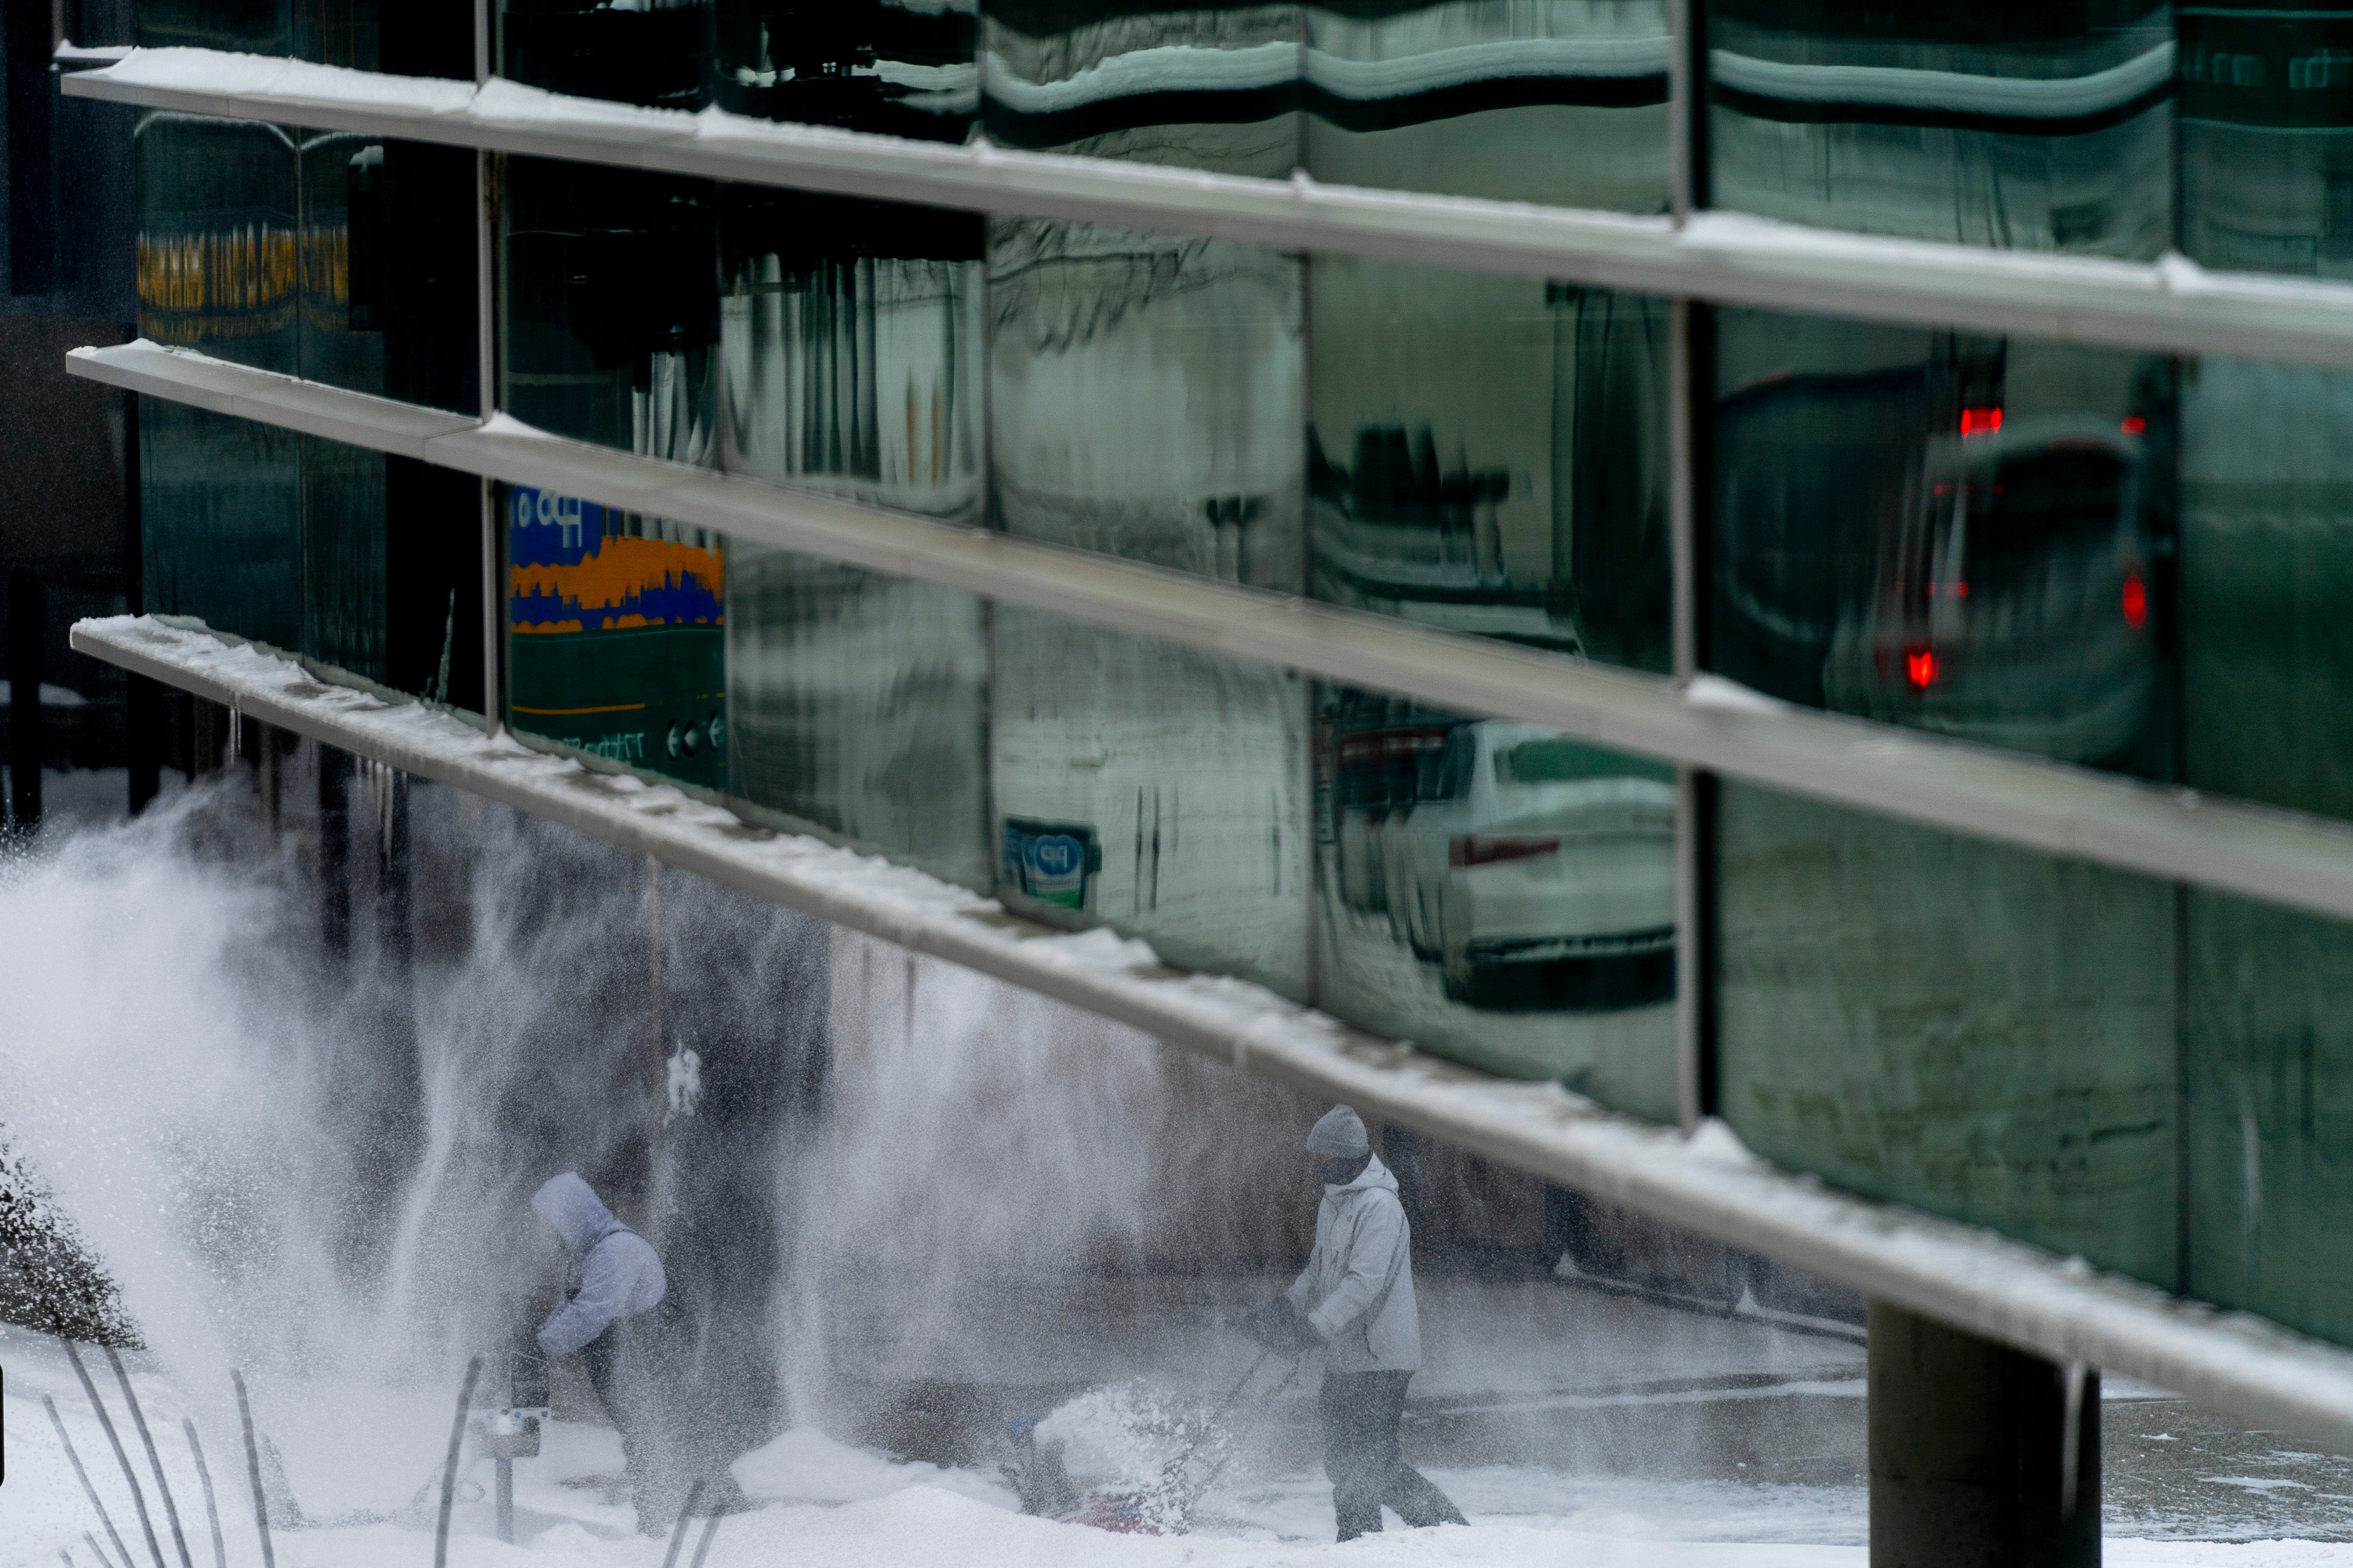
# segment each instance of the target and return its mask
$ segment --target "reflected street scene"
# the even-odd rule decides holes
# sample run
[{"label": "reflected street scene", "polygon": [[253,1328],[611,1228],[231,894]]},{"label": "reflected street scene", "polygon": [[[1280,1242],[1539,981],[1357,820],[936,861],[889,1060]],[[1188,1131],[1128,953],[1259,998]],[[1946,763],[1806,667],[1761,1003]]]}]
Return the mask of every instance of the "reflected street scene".
[{"label": "reflected street scene", "polygon": [[2168,682],[2175,499],[2162,459],[2172,451],[2176,396],[2168,363],[2115,352],[1725,311],[1718,320],[1714,665],[1727,676],[1778,698],[2066,760],[2166,778],[2174,771]]},{"label": "reflected street scene", "polygon": [[2337,1568],[2353,1557],[2353,0],[19,0],[0,47],[0,1568]]},{"label": "reflected street scene", "polygon": [[1318,916],[1326,1007],[1367,1026],[1512,1076],[1551,1079],[1614,1104],[1654,1115],[1672,1105],[1675,798],[1672,769],[1520,724],[1463,717],[1347,688],[1318,688]]},{"label": "reflected street scene", "polygon": [[732,729],[729,795],[760,820],[776,817],[792,831],[815,832],[901,858],[961,885],[986,890],[993,881],[987,826],[987,657],[985,605],[971,595],[872,574],[739,540],[730,545],[726,674]]},{"label": "reflected street scene", "polygon": [[1643,297],[1345,258],[1318,257],[1311,263],[1311,387],[1308,430],[1310,570],[1315,597],[1454,631],[1494,637],[1534,648],[1663,671],[1668,664],[1666,302]]},{"label": "reflected street scene", "polygon": [[1309,798],[1305,683],[1293,675],[1000,605],[991,615],[991,782],[999,837],[998,891],[1011,908],[1060,923],[1103,924],[1146,939],[1166,960],[1239,973],[1302,1001],[1309,995]]}]

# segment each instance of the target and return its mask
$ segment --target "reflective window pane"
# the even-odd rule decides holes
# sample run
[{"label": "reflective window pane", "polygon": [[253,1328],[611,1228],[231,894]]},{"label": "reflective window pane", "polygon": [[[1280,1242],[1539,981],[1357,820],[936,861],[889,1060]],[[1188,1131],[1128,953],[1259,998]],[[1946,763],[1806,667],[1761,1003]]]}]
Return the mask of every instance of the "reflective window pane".
[{"label": "reflective window pane", "polygon": [[2182,212],[2180,248],[2193,259],[2211,267],[2341,278],[2353,277],[2353,79],[2345,61],[2353,51],[2353,17],[2333,7],[2185,5],[2178,8],[2179,172]]},{"label": "reflective window pane", "polygon": [[1266,668],[998,605],[991,621],[991,756],[1000,894],[1012,909],[1058,921],[1105,922],[1147,940],[1172,963],[1241,974],[1301,1000],[1307,998],[1308,814],[1306,691],[1298,678]]},{"label": "reflective window pane", "polygon": [[2345,1156],[2353,1130],[2353,1050],[2341,1000],[2353,978],[2353,926],[2192,889],[2184,901],[2186,1184],[2189,1243],[2181,1289],[2204,1300],[2257,1311],[2306,1331],[2342,1341],[2353,1337],[2353,1286],[2342,1266],[2342,1237],[2353,1204],[2353,1166]]},{"label": "reflective window pane", "polygon": [[1669,37],[1663,0],[1441,0],[1439,4],[1341,0],[1306,7],[1305,98],[1307,105],[1305,166],[1316,178],[1335,183],[1637,212],[1662,211],[1668,201],[1667,144]]},{"label": "reflective window pane", "polygon": [[2353,1048],[2336,1005],[2353,972],[2353,925],[1874,818],[1727,783],[1719,793],[1719,1053],[1723,1114],[1751,1149],[1846,1188],[1999,1228],[2167,1288],[2336,1338],[2353,1333],[2353,1297],[2337,1259],[2353,1181],[2341,1156],[2353,1088]]},{"label": "reflective window pane", "polygon": [[500,0],[497,26],[501,76],[555,92],[669,109],[698,110],[707,102],[708,39],[712,17],[712,0],[643,0],[632,5],[600,4],[597,0]]},{"label": "reflective window pane", "polygon": [[1517,723],[1465,717],[1393,697],[1327,685],[1317,689],[1318,1003],[1339,1016],[1505,1076],[1553,1079],[1614,1107],[1661,1120],[1674,1119],[1674,789],[1672,769]]},{"label": "reflective window pane", "polygon": [[992,886],[994,862],[987,818],[988,682],[986,606],[972,595],[872,574],[738,540],[728,543],[727,677],[730,794],[751,808],[912,863],[944,878],[984,891]]},{"label": "reflective window pane", "polygon": [[[382,141],[353,134],[298,131],[301,225],[299,257],[301,276],[300,374],[308,378],[354,390],[381,393],[385,387],[386,251],[385,190],[386,151]],[[451,216],[467,216],[462,207]]]},{"label": "reflective window pane", "polygon": [[1666,410],[1668,305],[1651,298],[1349,258],[1312,259],[1312,394],[1308,438],[1312,591],[1320,598],[1455,630],[1662,672],[1669,665]]},{"label": "reflective window pane", "polygon": [[1760,1155],[1854,1191],[1981,1223],[2171,1288],[2179,1276],[2176,894],[2171,886],[1805,802],[1725,782],[1717,810],[1720,1106],[1730,1126]]},{"label": "reflective window pane", "polygon": [[1229,243],[1145,236],[1082,225],[1001,219],[990,223],[989,266],[992,481],[997,519],[1008,532],[1292,593],[1301,585],[1302,416],[1305,368],[1301,264],[1295,257]]},{"label": "reflective window pane", "polygon": [[374,681],[386,682],[387,458],[380,452],[336,442],[305,438],[301,450],[303,653]]},{"label": "reflective window pane", "polygon": [[1788,221],[1926,239],[2152,259],[2172,244],[2174,45],[2170,6],[2137,0],[2075,0],[2061,5],[2001,3],[1963,7],[1893,7],[1848,0],[1714,0],[1707,10],[1709,176],[1714,205]]},{"label": "reflective window pane", "polygon": [[505,226],[502,406],[519,419],[554,433],[671,460],[708,463],[712,456],[712,350],[719,338],[713,188],[705,183],[534,160],[509,162],[502,208]]},{"label": "reflective window pane", "polygon": [[286,374],[296,374],[300,305],[298,163],[293,137],[282,127],[157,112],[142,117],[135,135],[139,226],[137,265],[142,335],[164,344],[196,348],[216,357]]},{"label": "reflective window pane", "polygon": [[941,141],[963,141],[978,112],[977,0],[715,0],[713,69],[716,102],[731,111],[765,118]]},{"label": "reflective window pane", "polygon": [[708,532],[524,486],[505,490],[507,515],[509,710],[515,727],[597,757],[642,768],[717,790],[726,780],[725,587],[722,542]]},{"label": "reflective window pane", "polygon": [[717,463],[727,469],[781,483],[818,488],[944,519],[978,521],[983,506],[983,223],[977,216],[731,186],[722,199]]},{"label": "reflective window pane", "polygon": [[984,122],[988,137],[1000,144],[1282,178],[1298,166],[1302,127],[1297,88],[1304,22],[1301,7],[1285,4],[1151,5],[1150,0],[985,0],[982,21]]},{"label": "reflective window pane", "polygon": [[2171,635],[2173,370],[2165,359],[2064,345],[1728,311],[1716,313],[1713,605],[1708,662],[1725,675],[1778,698],[1964,739],[2161,778],[2172,776]]},{"label": "reflective window pane", "polygon": [[[296,58],[363,70],[397,69],[404,62],[385,60],[385,0],[291,0],[291,53]],[[448,33],[462,29],[470,48],[471,17],[448,0],[389,0],[394,11],[408,5],[427,15],[407,20],[408,28],[422,31],[419,24],[429,23]],[[404,24],[396,18],[391,30],[397,32]]]},{"label": "reflective window pane", "polygon": [[2199,788],[2339,817],[2353,817],[2353,748],[2348,748],[2343,695],[2353,674],[2353,375],[2211,358],[2184,366],[2179,443],[2183,778]]},{"label": "reflective window pane", "polygon": [[287,431],[155,398],[142,397],[139,432],[143,611],[200,617],[212,626],[286,649],[300,648],[302,625],[300,437]]},{"label": "reflective window pane", "polygon": [[284,56],[290,53],[292,29],[292,0],[141,0],[134,9],[136,43],[142,47],[201,47],[254,54]]}]

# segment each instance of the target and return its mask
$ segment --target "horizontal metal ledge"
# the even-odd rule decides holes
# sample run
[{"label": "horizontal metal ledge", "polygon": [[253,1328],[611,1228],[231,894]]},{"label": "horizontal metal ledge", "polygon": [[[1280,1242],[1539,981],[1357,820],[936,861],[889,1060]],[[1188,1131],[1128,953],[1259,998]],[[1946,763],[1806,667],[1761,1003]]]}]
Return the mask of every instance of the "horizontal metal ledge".
[{"label": "horizontal metal ledge", "polygon": [[2174,1391],[2238,1418],[2353,1452],[2353,1352],[2250,1316],[2218,1312],[1977,1228],[1839,1194],[1750,1157],[1718,1122],[1689,1140],[1674,1130],[1602,1111],[1556,1086],[1496,1079],[1365,1033],[1241,981],[1185,973],[1163,965],[1145,944],[1099,931],[1075,935],[1029,922],[968,889],[813,839],[753,827],[725,810],[629,774],[607,774],[491,736],[448,712],[326,683],[290,659],[193,626],[126,616],[77,623],[72,647],[268,722],[429,780],[445,783],[765,900],[968,967],[1527,1172],[2055,1360],[2087,1362]]},{"label": "horizontal metal ledge", "polygon": [[1514,719],[1808,797],[2032,850],[2200,885],[2325,915],[2353,919],[2353,826],[1787,705],[1707,677],[1683,688],[1669,680],[1338,607],[557,438],[502,416],[488,424],[142,342],[71,351],[69,372],[123,388],[713,530],[887,574],[930,582],[1084,622],[1479,713]]},{"label": "horizontal metal ledge", "polygon": [[1681,227],[1663,218],[1224,174],[972,144],[959,146],[755,120],[711,110],[697,115],[555,95],[496,79],[487,84],[400,77],[212,50],[155,49],[61,79],[66,94],[194,113],[260,120],[532,155],[1039,218],[1076,220],[1308,251],[1353,254],[1784,310],[2192,354],[2221,353],[2353,369],[2353,285],[2208,271],[2177,257],[2151,264],[1851,235],[1723,213],[1700,213]]}]

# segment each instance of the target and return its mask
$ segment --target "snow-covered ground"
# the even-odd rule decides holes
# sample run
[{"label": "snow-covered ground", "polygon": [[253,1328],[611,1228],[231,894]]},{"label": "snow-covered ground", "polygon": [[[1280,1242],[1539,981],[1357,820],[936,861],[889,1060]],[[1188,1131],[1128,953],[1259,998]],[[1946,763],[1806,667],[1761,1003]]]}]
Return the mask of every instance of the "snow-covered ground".
[{"label": "snow-covered ground", "polygon": [[[1042,1564],[1249,1568],[1309,1563],[1512,1565],[1567,1563],[1673,1568],[1772,1568],[1864,1563],[1865,1500],[1861,1487],[1631,1477],[1514,1465],[1429,1468],[1475,1523],[1335,1544],[1327,1485],[1315,1468],[1241,1466],[1208,1496],[1188,1535],[1141,1537],[1026,1517],[994,1469],[900,1462],[800,1426],[739,1461],[736,1474],[758,1507],[718,1522],[705,1568],[990,1567]],[[402,1393],[276,1383],[255,1386],[256,1417],[282,1458],[287,1489],[306,1523],[273,1531],[281,1568],[419,1568],[430,1559],[439,1451],[447,1432],[448,1391]],[[78,1568],[95,1568],[83,1531],[105,1538],[55,1437],[41,1399],[53,1399],[136,1564],[152,1564],[112,1452],[65,1357],[52,1342],[0,1330],[9,1468],[0,1496],[0,1568],[50,1568],[65,1552]],[[547,1426],[542,1457],[516,1463],[517,1546],[493,1539],[490,1461],[468,1453],[455,1516],[449,1561],[462,1568],[655,1568],[668,1545],[633,1532],[615,1434],[601,1426],[562,1420]],[[204,1497],[180,1423],[193,1417],[204,1438],[229,1568],[259,1568],[259,1550],[234,1412],[187,1395],[134,1355],[132,1378],[175,1496],[192,1563],[213,1562]],[[2152,1541],[2122,1536],[2108,1541],[2110,1563],[2266,1568],[2353,1563],[2353,1544],[2300,1541]],[[85,1356],[144,1487],[166,1568],[178,1557],[139,1441],[102,1358]],[[2270,1486],[2310,1489],[2307,1482],[2274,1476]]]}]

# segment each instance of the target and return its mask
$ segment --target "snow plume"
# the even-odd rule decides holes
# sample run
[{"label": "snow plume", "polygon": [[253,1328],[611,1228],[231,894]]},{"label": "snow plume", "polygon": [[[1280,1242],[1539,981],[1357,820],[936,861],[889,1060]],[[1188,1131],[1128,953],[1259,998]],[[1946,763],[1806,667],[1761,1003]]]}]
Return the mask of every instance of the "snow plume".
[{"label": "snow plume", "polygon": [[797,1195],[807,1222],[800,1265],[788,1283],[801,1394],[816,1394],[815,1376],[870,1389],[922,1379],[1049,1391],[1134,1372],[1134,1365],[1090,1364],[1089,1351],[1108,1337],[1143,1356],[1211,1322],[1220,1279],[1298,1262],[1314,1210],[1301,1142],[1317,1107],[1289,1092],[1176,1052],[1140,1034],[987,978],[850,933],[834,933],[832,1063],[827,1131]]},{"label": "snow plume", "polygon": [[[360,765],[349,781],[349,928],[337,942],[321,831],[318,748],[282,754],[271,788],[241,767],[113,826],[58,835],[0,868],[0,1125],[121,1287],[123,1309],[166,1373],[227,1420],[227,1372],[242,1367],[281,1433],[307,1400],[385,1422],[384,1400],[413,1399],[420,1454],[469,1354],[500,1356],[548,1303],[555,1258],[527,1203],[547,1174],[575,1168],[662,1249],[677,1296],[701,1311],[700,1375],[729,1390],[749,1448],[794,1413],[854,1433],[912,1384],[1015,1389],[1037,1415],[1082,1385],[1132,1376],[1158,1345],[1189,1369],[1218,1311],[1263,1296],[1261,1279],[1224,1303],[1219,1280],[1297,1263],[1313,1208],[1299,1142],[1319,1106],[1040,998],[765,905],[480,801]],[[385,869],[401,836],[396,790],[406,788],[413,913],[404,928]],[[696,1091],[690,1109],[670,1092],[691,1052]]]},{"label": "snow plume", "polygon": [[[773,1355],[759,1345],[778,1245],[772,1151],[823,1040],[823,928],[451,791],[408,789],[414,911],[405,937],[385,871],[400,837],[395,776],[362,763],[349,784],[351,917],[340,943],[323,894],[315,747],[283,755],[273,789],[242,768],[158,804],[135,822],[49,837],[0,868],[0,1127],[121,1287],[123,1311],[213,1433],[236,1431],[226,1374],[242,1367],[292,1469],[339,1428],[392,1433],[399,1462],[377,1464],[385,1495],[348,1498],[351,1507],[397,1506],[429,1467],[464,1360],[483,1352],[496,1367],[552,1299],[555,1253],[527,1207],[530,1192],[554,1172],[576,1168],[668,1253],[681,1294],[725,1289],[727,1268],[752,1268],[754,1310],[696,1347],[706,1374],[735,1379],[749,1425],[772,1421]],[[294,1478],[302,1506],[316,1517],[379,1458],[342,1454],[331,1477]],[[694,1114],[665,1116],[667,1059],[691,1049],[702,1066]]]}]

